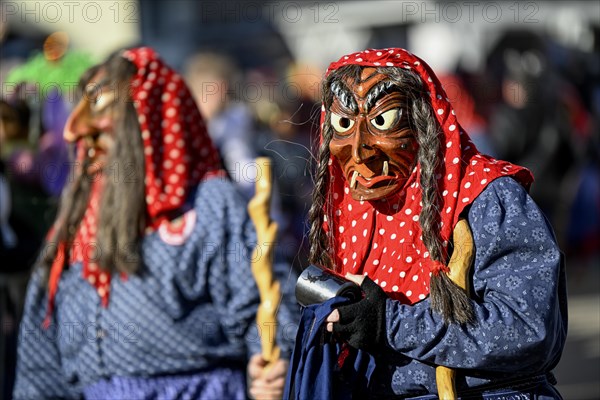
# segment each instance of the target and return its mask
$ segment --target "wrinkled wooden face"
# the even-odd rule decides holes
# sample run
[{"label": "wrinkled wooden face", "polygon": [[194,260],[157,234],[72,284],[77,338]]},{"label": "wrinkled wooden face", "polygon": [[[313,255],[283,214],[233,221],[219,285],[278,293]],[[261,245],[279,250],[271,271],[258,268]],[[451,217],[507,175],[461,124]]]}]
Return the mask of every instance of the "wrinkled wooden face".
[{"label": "wrinkled wooden face", "polygon": [[109,152],[114,146],[115,139],[114,124],[116,116],[115,107],[120,97],[119,92],[106,81],[105,71],[101,70],[87,83],[82,98],[74,108],[65,125],[63,136],[66,141],[71,143],[82,142],[83,149],[87,154],[91,162],[88,173],[94,173],[105,168]]},{"label": "wrinkled wooden face", "polygon": [[406,98],[390,80],[388,76],[377,72],[376,68],[364,68],[358,82],[353,79],[346,79],[345,86],[340,84],[334,90],[334,99],[330,108],[332,129],[334,133],[329,146],[331,153],[336,159],[349,183],[351,197],[356,200],[378,200],[386,197],[402,188],[416,162],[418,146],[414,133],[409,127],[407,115]]}]

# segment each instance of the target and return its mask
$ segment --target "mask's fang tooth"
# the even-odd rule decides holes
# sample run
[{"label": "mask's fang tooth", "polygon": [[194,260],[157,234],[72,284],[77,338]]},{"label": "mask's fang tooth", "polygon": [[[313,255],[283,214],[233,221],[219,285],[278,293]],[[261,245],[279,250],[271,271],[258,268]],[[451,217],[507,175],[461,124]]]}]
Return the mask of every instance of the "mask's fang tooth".
[{"label": "mask's fang tooth", "polygon": [[383,176],[387,176],[389,172],[389,167],[387,159],[383,164],[382,174]]},{"label": "mask's fang tooth", "polygon": [[354,171],[353,175],[352,175],[350,184],[350,188],[354,189],[356,185],[357,179],[357,178],[359,174],[357,171]]}]

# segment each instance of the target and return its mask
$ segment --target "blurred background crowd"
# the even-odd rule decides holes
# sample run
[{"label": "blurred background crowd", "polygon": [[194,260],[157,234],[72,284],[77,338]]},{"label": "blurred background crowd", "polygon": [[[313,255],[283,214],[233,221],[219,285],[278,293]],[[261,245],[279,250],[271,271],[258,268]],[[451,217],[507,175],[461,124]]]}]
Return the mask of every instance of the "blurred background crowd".
[{"label": "blurred background crowd", "polygon": [[[48,1],[3,1],[0,20],[0,252],[0,352],[3,362],[0,377],[0,397],[9,398],[12,385],[17,329],[27,277],[56,210],[60,192],[70,173],[69,151],[62,139],[62,129],[73,103],[80,73],[112,52],[128,46],[151,45],[185,77],[208,124],[209,132],[223,157],[228,172],[249,200],[258,171],[253,159],[262,155],[273,159],[275,183],[273,214],[280,226],[279,252],[298,270],[306,265],[306,219],[312,187],[313,146],[318,137],[320,82],[328,63],[347,53],[368,48],[405,47],[427,61],[440,76],[461,123],[483,152],[531,168],[536,178],[531,193],[553,225],[562,248],[567,254],[571,302],[570,342],[558,370],[559,386],[568,399],[600,398],[600,303],[598,277],[600,258],[600,3],[593,1],[404,1],[398,0],[313,2],[287,1],[124,0],[52,2]],[[586,380],[565,365],[584,365],[594,379]]]}]

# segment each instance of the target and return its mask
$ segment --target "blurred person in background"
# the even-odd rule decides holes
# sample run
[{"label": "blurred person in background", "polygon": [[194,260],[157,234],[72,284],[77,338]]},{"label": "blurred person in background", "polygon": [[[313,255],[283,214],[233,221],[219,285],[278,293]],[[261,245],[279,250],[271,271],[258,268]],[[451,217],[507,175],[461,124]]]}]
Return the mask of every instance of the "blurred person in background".
[{"label": "blurred person in background", "polygon": [[[223,54],[198,52],[187,60],[185,70],[185,77],[207,123],[207,130],[224,162],[227,172],[245,198],[250,199],[254,193],[255,181],[261,176],[254,159],[258,156],[268,156],[273,162],[273,174],[274,178],[271,202],[271,217],[277,222],[279,235],[277,250],[279,260],[284,260],[289,263],[298,263],[298,251],[304,236],[302,213],[296,207],[301,191],[306,194],[306,186],[301,184],[302,175],[306,172],[303,165],[297,166],[299,159],[293,154],[285,154],[290,157],[282,161],[282,153],[273,149],[280,147],[276,129],[261,124],[265,106],[269,111],[270,124],[275,123],[273,118],[281,118],[277,126],[283,129],[290,126],[285,120],[287,116],[270,112],[279,109],[275,99],[271,95],[281,87],[281,81],[274,78],[271,83],[280,86],[273,91],[269,91],[260,73],[250,72],[246,79],[231,58]],[[292,171],[293,179],[288,179],[290,175],[281,171]],[[287,130],[295,131],[295,127]]]},{"label": "blurred person in background", "polygon": [[531,169],[536,178],[536,184],[532,188],[531,194],[554,225],[559,241],[567,247],[567,234],[569,219],[582,168],[587,158],[585,153],[590,149],[582,138],[588,136],[591,125],[586,122],[589,118],[573,85],[560,74],[551,55],[551,40],[541,35],[527,30],[512,30],[504,33],[489,53],[487,61],[487,70],[491,79],[492,91],[498,100],[490,110],[489,121],[489,133],[498,157]]},{"label": "blurred person in background", "polygon": [[[64,192],[58,217],[48,235],[46,245],[29,284],[19,343],[14,399],[69,398],[156,398],[243,399],[246,395],[246,366],[251,373],[250,393],[260,398],[281,397],[287,362],[279,359],[266,372],[257,336],[250,336],[260,297],[249,264],[256,236],[244,202],[225,174],[196,105],[183,79],[149,48],[137,48],[117,53],[84,74],[81,82],[82,96],[65,126],[65,139],[75,145],[76,159],[74,177]],[[285,327],[294,326],[283,306],[278,315]],[[278,340],[285,358],[291,342],[282,336]]]},{"label": "blurred person in background", "polygon": [[3,86],[5,93],[0,109],[7,134],[1,154],[6,163],[7,171],[11,182],[16,214],[29,223],[36,231],[34,236],[43,237],[54,218],[57,200],[65,184],[69,174],[69,162],[67,148],[62,136],[64,126],[73,103],[74,90],[82,72],[92,65],[91,58],[84,53],[70,50],[68,34],[62,32],[55,32],[47,36],[42,49],[34,54],[24,63],[9,71]]},{"label": "blurred person in background", "polygon": [[[0,358],[3,362],[0,366],[0,395],[4,398],[10,398],[12,392],[16,362],[17,333],[22,311],[25,290],[31,266],[35,260],[35,254],[39,249],[42,238],[34,233],[36,230],[14,210],[14,205],[12,189],[15,185],[8,177],[4,161],[0,158],[0,260],[2,260],[0,270]],[[0,101],[0,149],[5,148],[10,140],[18,140],[20,123],[19,117],[13,113],[13,109],[5,101]]]},{"label": "blurred person in background", "polygon": [[562,82],[556,91],[561,103],[560,111],[568,121],[571,131],[571,139],[577,155],[576,164],[566,176],[560,190],[566,199],[566,209],[558,216],[561,220],[559,223],[566,227],[565,240],[568,254],[579,261],[581,266],[596,266],[600,258],[600,67],[600,26],[597,25],[590,30],[595,33],[594,48],[587,51],[570,46],[566,46],[549,39],[547,42],[549,63],[560,77]]},{"label": "blurred person in background", "polygon": [[5,79],[7,74],[16,67],[20,65],[28,59],[32,53],[42,48],[48,34],[40,30],[38,26],[32,25],[25,25],[18,22],[3,14],[3,18],[0,18],[0,44],[1,48],[0,61],[0,84],[4,85]]},{"label": "blurred person in background", "polygon": [[226,169],[231,177],[237,184],[244,197],[250,199],[254,192],[254,185],[257,173],[254,161],[256,157],[255,144],[254,119],[251,110],[238,93],[242,88],[242,75],[230,58],[222,54],[212,53],[196,53],[188,59],[185,66],[185,78],[207,124],[207,130],[222,158]]},{"label": "blurred person in background", "polygon": [[287,258],[299,269],[307,266],[307,256],[308,244],[305,240],[307,232],[306,220],[310,206],[313,184],[310,169],[313,164],[311,150],[314,139],[312,135],[318,123],[318,102],[321,72],[307,64],[297,62],[289,64],[283,71],[275,71],[255,69],[248,74],[248,84],[261,88],[265,94],[269,89],[270,96],[263,96],[257,101],[251,103],[257,122],[257,153],[272,158],[277,191],[281,200],[282,221],[280,228],[286,239]]},{"label": "blurred person in background", "polygon": [[58,197],[67,179],[69,168],[67,149],[61,134],[71,106],[69,87],[77,82],[80,73],[92,64],[87,57],[68,50],[69,44],[68,36],[61,31],[48,35],[38,49],[31,55],[25,51],[24,43],[17,39],[15,43],[7,43],[6,50],[3,42],[3,60],[19,55],[29,59],[23,63],[17,63],[3,75],[3,98],[0,102],[0,126],[2,138],[0,153],[5,171],[5,210],[9,209],[7,225],[1,230],[7,233],[9,226],[14,232],[15,243],[5,243],[2,249],[2,261],[0,287],[2,327],[2,342],[7,344],[3,347],[5,354],[3,392],[8,394],[12,392],[16,354],[16,334],[22,311],[28,277],[44,237],[55,216]]},{"label": "blurred person in background", "polygon": [[[453,74],[440,75],[439,78],[446,92],[458,118],[463,126],[469,133],[471,139],[481,152],[488,155],[495,156],[496,154],[492,140],[490,139],[488,123],[478,108],[477,101],[468,82],[467,75],[460,72]],[[475,80],[478,78],[473,76],[472,79]]]}]

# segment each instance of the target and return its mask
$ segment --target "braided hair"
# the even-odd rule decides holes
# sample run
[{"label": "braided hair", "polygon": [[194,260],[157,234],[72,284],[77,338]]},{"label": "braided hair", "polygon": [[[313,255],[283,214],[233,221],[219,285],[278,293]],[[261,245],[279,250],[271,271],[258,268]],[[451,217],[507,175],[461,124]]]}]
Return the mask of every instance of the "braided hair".
[{"label": "braided hair", "polygon": [[[415,134],[419,146],[417,160],[420,166],[420,186],[422,197],[422,208],[419,218],[423,241],[429,252],[432,260],[446,264],[443,241],[440,235],[440,206],[441,200],[437,176],[443,173],[441,160],[442,130],[434,115],[427,90],[420,77],[414,72],[398,68],[378,67],[377,72],[386,75],[393,84],[389,85],[402,92],[407,99],[409,124]],[[310,244],[309,261],[313,264],[336,270],[334,263],[333,228],[323,229],[323,223],[330,224],[333,219],[332,199],[327,197],[331,195],[328,189],[330,183],[329,168],[330,154],[329,145],[333,136],[333,129],[330,122],[331,114],[329,110],[333,102],[334,96],[345,95],[335,88],[349,80],[359,81],[363,67],[356,65],[347,65],[335,70],[324,80],[322,89],[325,112],[320,145],[317,154],[317,164],[312,205],[309,211],[309,240]],[[465,323],[473,319],[472,305],[464,290],[453,284],[444,272],[431,276],[431,308],[440,313],[447,322]],[[353,100],[340,98],[343,103],[351,103]]]}]

